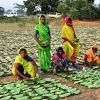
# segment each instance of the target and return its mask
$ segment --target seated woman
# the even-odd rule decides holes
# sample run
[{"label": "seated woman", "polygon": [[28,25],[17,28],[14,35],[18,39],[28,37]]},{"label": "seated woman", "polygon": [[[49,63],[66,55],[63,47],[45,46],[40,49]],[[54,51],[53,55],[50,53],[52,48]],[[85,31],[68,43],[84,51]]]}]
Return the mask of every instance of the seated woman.
[{"label": "seated woman", "polygon": [[69,62],[65,53],[64,52],[63,48],[62,47],[58,47],[56,51],[58,53],[53,54],[52,60],[52,64],[53,72],[56,73],[59,68],[60,71],[67,72],[68,71],[68,67],[74,68],[72,69],[75,70],[77,69],[75,68],[70,64],[72,62]]},{"label": "seated woman", "polygon": [[92,48],[86,51],[84,59],[85,64],[89,67],[92,68],[96,60],[97,47],[95,44],[93,47],[92,45]]},{"label": "seated woman", "polygon": [[29,78],[34,78],[36,75],[38,68],[37,64],[35,62],[32,58],[28,56],[26,49],[23,48],[18,51],[19,55],[17,56],[13,65],[12,70],[13,75],[15,75],[22,79],[29,80]]}]

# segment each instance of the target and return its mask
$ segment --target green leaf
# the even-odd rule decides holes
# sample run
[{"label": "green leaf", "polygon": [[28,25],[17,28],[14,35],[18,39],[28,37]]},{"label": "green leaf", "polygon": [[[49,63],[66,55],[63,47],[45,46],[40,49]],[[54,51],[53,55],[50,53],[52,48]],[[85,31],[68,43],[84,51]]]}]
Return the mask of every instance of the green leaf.
[{"label": "green leaf", "polygon": [[32,100],[42,100],[42,97],[40,96],[36,97],[30,99]]},{"label": "green leaf", "polygon": [[7,96],[5,97],[0,99],[1,100],[10,100],[11,96]]},{"label": "green leaf", "polygon": [[52,95],[50,98],[50,100],[58,100],[58,96],[56,95]]},{"label": "green leaf", "polygon": [[59,95],[60,98],[62,98],[66,97],[70,95],[70,93],[67,93]]}]

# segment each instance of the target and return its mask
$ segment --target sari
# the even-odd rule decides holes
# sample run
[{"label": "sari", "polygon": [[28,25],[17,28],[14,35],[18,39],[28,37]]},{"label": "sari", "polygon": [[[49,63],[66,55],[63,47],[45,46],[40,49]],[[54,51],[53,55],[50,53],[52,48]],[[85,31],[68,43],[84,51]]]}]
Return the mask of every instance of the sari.
[{"label": "sari", "polygon": [[12,68],[12,74],[15,75],[16,75],[15,67],[14,64],[19,64],[23,67],[24,71],[24,74],[28,73],[33,79],[35,77],[34,68],[34,67],[31,61],[28,61],[21,57],[19,53],[20,49],[18,52],[19,55],[15,58],[15,61]]},{"label": "sari", "polygon": [[51,38],[50,34],[49,33],[49,28],[47,24],[43,24],[45,25],[41,24],[40,19],[39,20],[39,25],[38,23],[35,27],[35,31],[38,31],[38,36],[37,37],[41,43],[45,45],[46,46],[48,47],[45,48],[41,47],[37,42],[36,45],[37,43],[38,53],[38,61],[39,59],[40,69],[43,70],[47,70],[49,68],[51,61],[51,56],[50,52],[51,48],[49,42],[48,42]]},{"label": "sari", "polygon": [[[68,41],[64,41],[63,43],[63,47],[64,51],[68,58],[68,60],[72,60],[72,59],[77,57],[79,54],[79,46],[80,48],[79,43],[77,37],[77,36],[74,30],[73,25],[72,26],[72,27],[68,25],[68,21],[69,17],[66,17],[65,21],[66,19],[66,22],[64,26],[63,26],[61,35],[62,39],[65,38],[66,38],[72,42],[73,44],[72,46]],[[74,44],[73,42],[74,40]],[[76,44],[75,42],[76,40]],[[72,22],[71,23],[72,25]]]},{"label": "sari", "polygon": [[92,48],[93,48],[97,48],[96,44],[95,46],[94,44],[91,49],[90,47],[90,49],[88,49],[85,53],[86,57],[87,56],[86,60],[88,60],[86,61],[90,63],[93,62],[91,63],[97,62],[98,58],[98,56],[95,56],[97,55],[93,52]]},{"label": "sari", "polygon": [[95,59],[95,62],[98,64],[100,64],[100,57],[98,55]]},{"label": "sari", "polygon": [[92,49],[88,49],[85,54],[87,55],[87,61],[90,62],[94,62],[96,58],[96,56],[93,52]]}]

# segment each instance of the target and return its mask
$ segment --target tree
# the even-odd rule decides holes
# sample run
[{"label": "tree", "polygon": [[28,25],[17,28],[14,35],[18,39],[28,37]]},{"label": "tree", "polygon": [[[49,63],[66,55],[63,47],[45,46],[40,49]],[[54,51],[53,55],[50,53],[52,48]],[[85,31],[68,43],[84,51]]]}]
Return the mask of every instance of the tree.
[{"label": "tree", "polygon": [[3,16],[4,12],[4,8],[2,7],[0,7],[0,16]]},{"label": "tree", "polygon": [[77,5],[76,0],[61,0],[58,6],[58,11],[64,15],[62,16],[69,16],[75,18],[77,15]]},{"label": "tree", "polygon": [[58,11],[64,15],[65,17],[67,15],[73,18],[74,18],[83,19],[81,20],[86,19],[95,19],[97,15],[97,13],[96,8],[94,4],[94,0],[60,0],[60,3],[58,7]]},{"label": "tree", "polygon": [[59,0],[26,0],[28,1],[24,1],[24,4],[27,9],[27,14],[29,15],[34,14],[34,11],[36,11],[36,6],[38,6],[38,4],[41,8],[41,13],[45,13],[45,14],[50,12],[54,12],[57,11],[57,7],[59,3]]},{"label": "tree", "polygon": [[89,3],[95,4],[94,3],[95,0],[87,0],[88,4]]},{"label": "tree", "polygon": [[18,13],[20,14],[24,14],[25,12],[25,6],[23,5],[17,4],[19,3],[14,3],[15,7],[13,8],[16,8]]},{"label": "tree", "polygon": [[100,20],[100,3],[97,7],[97,18],[99,18]]}]

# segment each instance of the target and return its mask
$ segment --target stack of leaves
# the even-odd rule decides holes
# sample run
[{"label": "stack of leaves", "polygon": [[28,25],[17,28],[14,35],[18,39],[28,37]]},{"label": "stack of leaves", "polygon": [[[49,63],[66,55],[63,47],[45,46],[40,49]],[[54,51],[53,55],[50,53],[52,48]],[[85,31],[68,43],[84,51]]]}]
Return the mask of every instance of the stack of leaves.
[{"label": "stack of leaves", "polygon": [[75,74],[68,75],[64,73],[61,73],[57,74],[65,78],[71,80],[69,81],[74,81],[75,84],[80,84],[88,87],[89,88],[100,88],[100,69],[99,69],[95,67],[96,68],[90,69],[88,68],[82,72],[78,72]]},{"label": "stack of leaves", "polygon": [[43,79],[36,79],[28,81],[21,80],[16,82],[17,83],[12,82],[0,84],[0,100],[58,100],[60,98],[66,97],[71,95],[74,94],[78,94],[81,92],[75,88],[69,87],[60,83],[59,81],[51,78],[45,78]]}]

